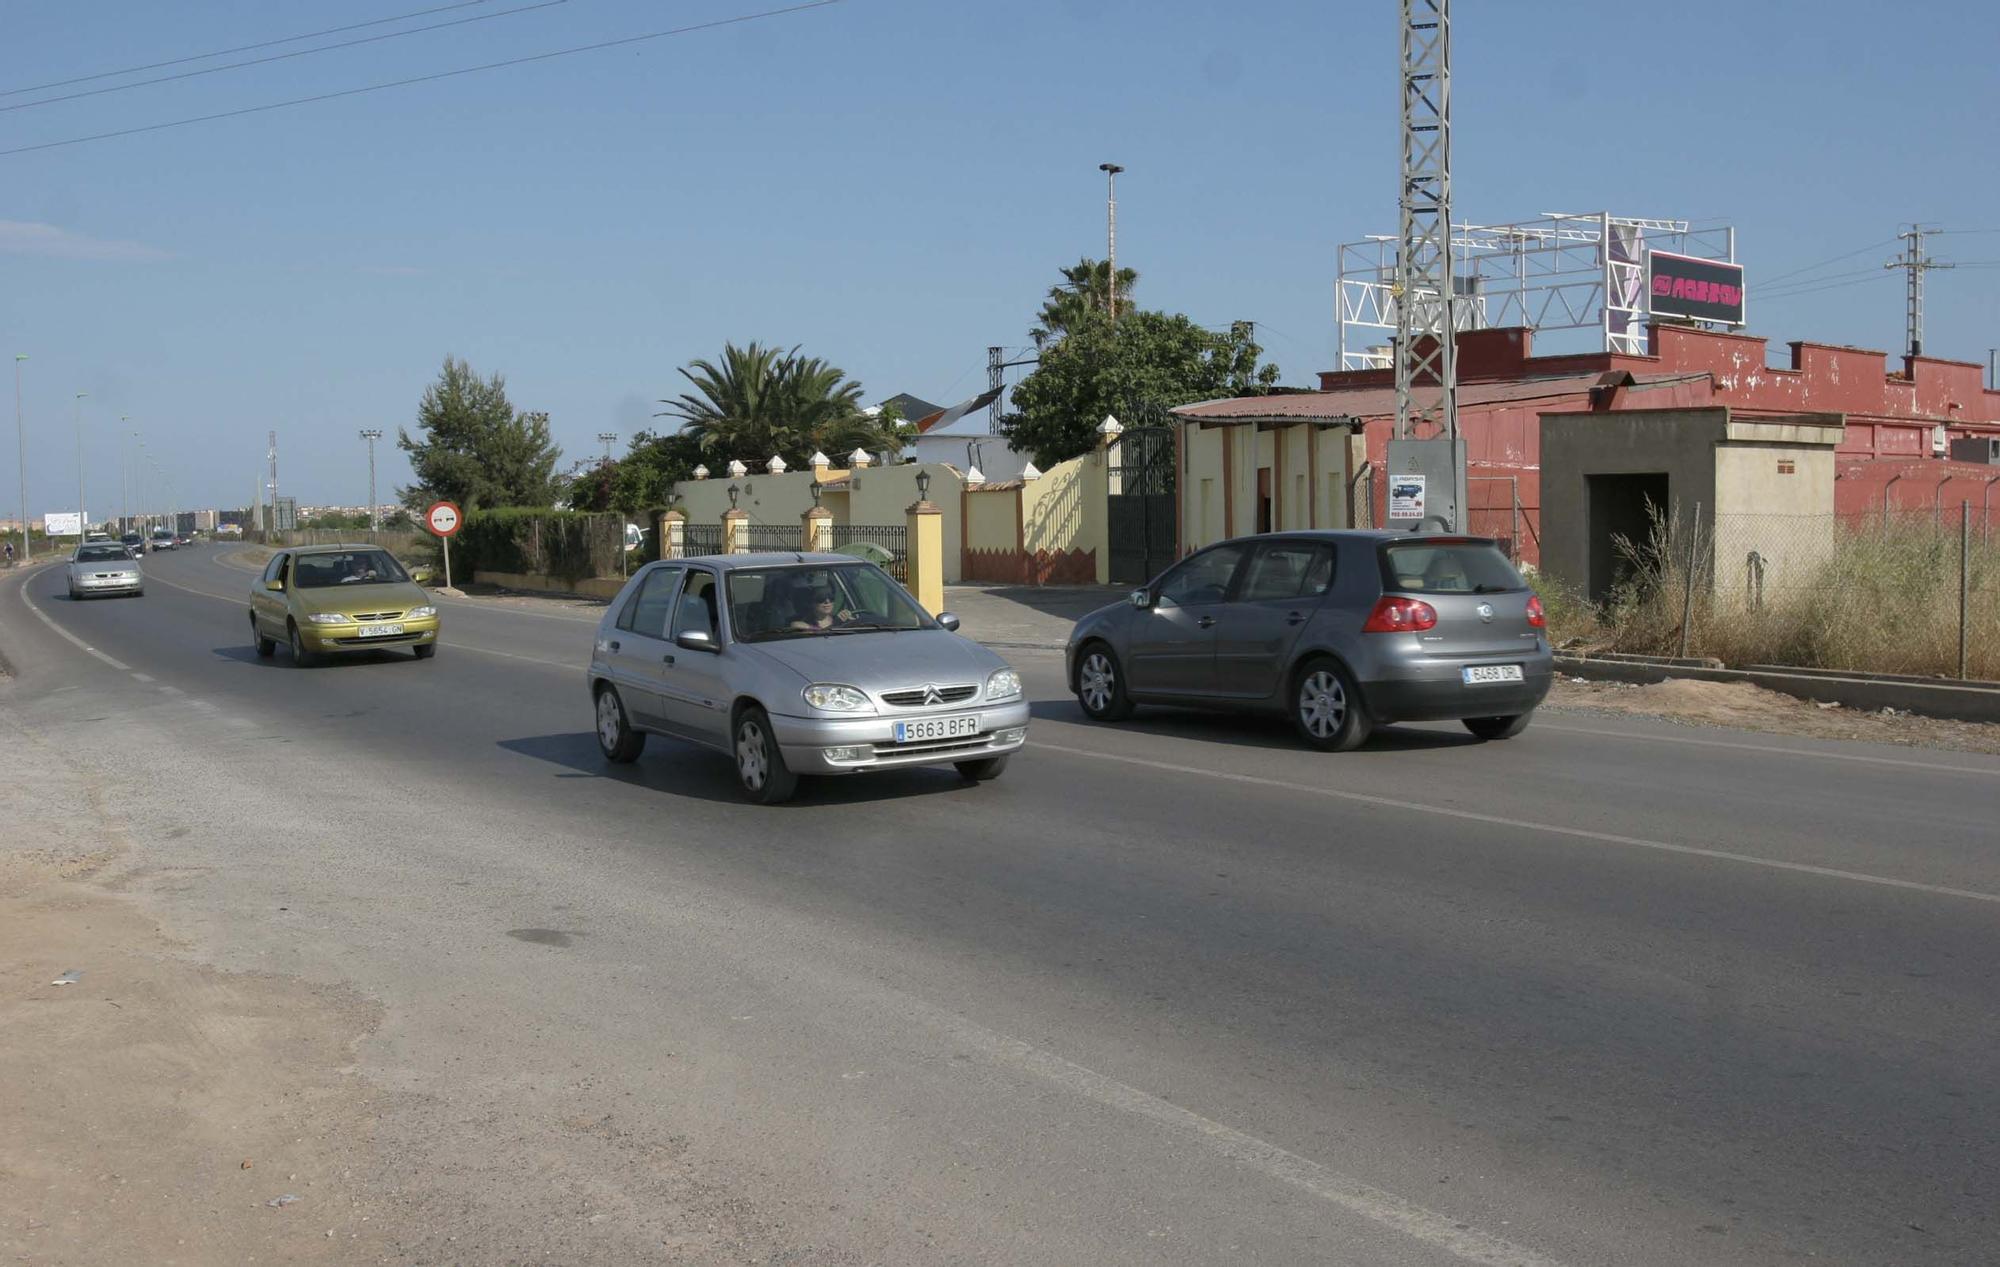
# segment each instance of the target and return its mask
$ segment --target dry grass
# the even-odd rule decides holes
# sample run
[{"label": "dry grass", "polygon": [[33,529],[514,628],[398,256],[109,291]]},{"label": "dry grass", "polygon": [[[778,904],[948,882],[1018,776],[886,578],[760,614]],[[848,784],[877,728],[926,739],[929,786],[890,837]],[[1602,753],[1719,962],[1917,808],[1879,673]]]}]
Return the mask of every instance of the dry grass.
[{"label": "dry grass", "polygon": [[[1757,603],[1743,580],[1728,584],[1731,561],[1713,559],[1709,536],[1694,544],[1695,574],[1720,578],[1714,592],[1696,583],[1687,653],[1715,657],[1733,665],[1765,663],[1815,668],[1951,677],[1958,674],[1960,561],[1959,532],[1932,522],[1844,524],[1816,518],[1789,527],[1795,539],[1812,534],[1803,562],[1794,562],[1783,586],[1768,588]],[[1618,651],[1660,655],[1679,653],[1690,552],[1687,530],[1656,518],[1647,541],[1619,543],[1631,572],[1599,617],[1602,638]],[[1967,619],[1969,677],[2000,679],[2000,543],[1975,540],[1969,556]]]}]

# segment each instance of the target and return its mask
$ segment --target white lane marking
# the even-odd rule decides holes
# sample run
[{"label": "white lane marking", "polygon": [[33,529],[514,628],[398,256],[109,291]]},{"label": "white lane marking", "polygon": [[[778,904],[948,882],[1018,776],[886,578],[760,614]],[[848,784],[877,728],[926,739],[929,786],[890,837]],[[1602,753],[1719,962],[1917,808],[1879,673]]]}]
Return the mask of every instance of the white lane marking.
[{"label": "white lane marking", "polygon": [[957,1042],[976,1049],[999,1063],[1021,1070],[1111,1109],[1142,1117],[1195,1139],[1222,1156],[1465,1261],[1495,1267],[1559,1267],[1559,1261],[1469,1226],[1465,1223],[1184,1108],[1017,1039],[987,1029],[949,1014],[941,1023]]},{"label": "white lane marking", "polygon": [[1512,818],[1339,789],[1301,785],[1280,780],[1097,751],[1031,740],[1030,747],[1069,755],[1254,786],[1265,787],[1461,820],[1629,847],[1737,863],[1871,885],[2000,904],[2000,894],[1951,887],[1820,866],[1770,859],[1734,852]]},{"label": "white lane marking", "polygon": [[144,673],[135,671],[130,674],[136,680],[143,683],[151,683],[156,680],[152,677]]},{"label": "white lane marking", "polygon": [[30,596],[28,586],[24,580],[18,590],[24,604],[31,612],[53,631],[88,654],[120,671],[131,672],[130,666],[98,650],[55,622],[36,605]]},{"label": "white lane marking", "polygon": [[1759,744],[1692,737],[1657,735],[1598,728],[1570,726],[1538,721],[1534,729],[1628,740],[1709,747],[1758,753],[1864,763],[1942,773],[1992,777],[2000,777],[2000,767],[1984,768],[1944,765],[1918,760],[1816,750],[1805,750]]}]

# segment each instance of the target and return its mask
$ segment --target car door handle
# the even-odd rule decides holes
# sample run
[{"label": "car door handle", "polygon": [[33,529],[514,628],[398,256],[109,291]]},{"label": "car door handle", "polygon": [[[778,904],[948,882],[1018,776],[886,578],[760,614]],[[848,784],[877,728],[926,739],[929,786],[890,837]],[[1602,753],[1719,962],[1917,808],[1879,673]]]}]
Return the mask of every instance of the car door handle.
[{"label": "car door handle", "polygon": [[665,654],[662,658],[664,664],[671,666],[676,663],[675,656],[671,654]]},{"label": "car door handle", "polygon": [[1305,617],[1302,613],[1294,611],[1288,614],[1286,618],[1288,624],[1293,625],[1298,625],[1304,621]]},{"label": "car door handle", "polygon": [[1196,621],[1197,627],[1203,629],[1208,629],[1213,627],[1216,623],[1216,619],[1211,616],[1203,616]]},{"label": "car door handle", "polygon": [[608,643],[608,649],[615,652],[619,650],[621,645],[619,641],[613,640]]}]

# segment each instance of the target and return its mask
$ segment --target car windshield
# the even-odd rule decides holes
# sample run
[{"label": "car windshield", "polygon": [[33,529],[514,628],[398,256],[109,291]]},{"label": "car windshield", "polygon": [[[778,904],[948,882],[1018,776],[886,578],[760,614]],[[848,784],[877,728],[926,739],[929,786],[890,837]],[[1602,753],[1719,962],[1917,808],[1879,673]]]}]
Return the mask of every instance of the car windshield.
[{"label": "car windshield", "polygon": [[1432,540],[1386,545],[1382,551],[1385,590],[1396,592],[1479,594],[1518,591],[1528,586],[1505,556],[1490,542],[1479,540]]},{"label": "car windshield", "polygon": [[889,575],[871,563],[840,565],[798,565],[730,571],[727,576],[730,618],[736,639],[746,642],[936,628],[936,624]]},{"label": "car windshield", "polygon": [[295,566],[295,584],[302,589],[327,588],[348,585],[408,581],[408,575],[388,551],[376,549],[365,549],[356,551],[315,553],[298,556]]},{"label": "car windshield", "polygon": [[78,549],[74,557],[75,562],[98,562],[129,561],[129,553],[121,546],[87,545]]}]

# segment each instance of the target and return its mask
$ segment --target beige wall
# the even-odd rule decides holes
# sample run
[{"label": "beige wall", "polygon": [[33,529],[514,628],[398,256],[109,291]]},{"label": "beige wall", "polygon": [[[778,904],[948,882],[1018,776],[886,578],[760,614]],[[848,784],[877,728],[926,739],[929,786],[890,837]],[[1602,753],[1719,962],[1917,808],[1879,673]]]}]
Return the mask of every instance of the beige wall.
[{"label": "beige wall", "polygon": [[1720,444],[1716,450],[1715,513],[1712,519],[1714,572],[1718,597],[1738,600],[1749,595],[1750,554],[1758,555],[1766,591],[1808,583],[1835,546],[1834,511],[1835,452],[1832,446],[1787,443],[1787,435],[1737,424],[1730,431],[1745,437]]},{"label": "beige wall", "polygon": [[894,525],[906,523],[906,509],[918,500],[915,475],[921,470],[931,475],[927,498],[943,511],[944,582],[955,583],[961,578],[962,529],[960,503],[964,486],[960,474],[949,465],[939,463],[911,464],[864,468],[850,473],[846,522],[858,525]]},{"label": "beige wall", "polygon": [[966,549],[977,551],[1012,551],[1018,548],[1016,515],[1019,508],[1021,489],[1007,489],[988,491],[973,489],[966,492],[966,521],[962,540]]},{"label": "beige wall", "polygon": [[[715,524],[730,507],[726,489],[733,483],[740,488],[739,507],[749,515],[750,523],[800,526],[804,512],[812,507],[811,486],[815,475],[809,470],[774,475],[753,473],[733,482],[727,475],[677,482],[675,489],[683,499],[675,505],[693,524]],[[831,495],[824,504],[836,515],[836,522],[845,522]]]},{"label": "beige wall", "polygon": [[[1259,432],[1253,424],[1205,430],[1190,422],[1182,426],[1181,517],[1183,552],[1256,531],[1258,468],[1272,468],[1273,528],[1280,530],[1351,528],[1348,485],[1349,451],[1355,439],[1346,428],[1313,428],[1304,424]],[[1229,517],[1225,520],[1225,464],[1228,484],[1233,487]]]},{"label": "beige wall", "polygon": [[1107,505],[1110,466],[1107,448],[1101,447],[1088,454],[1060,463],[1021,489],[1022,546],[1031,556],[1044,552],[1057,556],[1080,551],[1094,555],[1096,582],[1108,582],[1109,560]]}]

